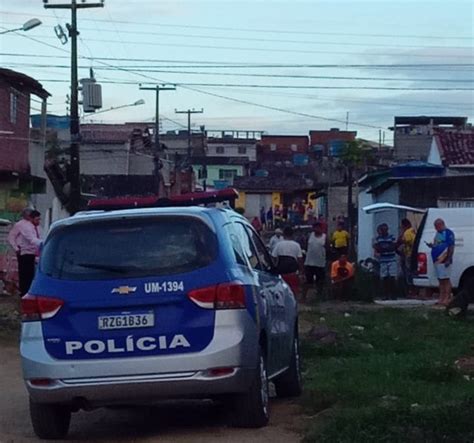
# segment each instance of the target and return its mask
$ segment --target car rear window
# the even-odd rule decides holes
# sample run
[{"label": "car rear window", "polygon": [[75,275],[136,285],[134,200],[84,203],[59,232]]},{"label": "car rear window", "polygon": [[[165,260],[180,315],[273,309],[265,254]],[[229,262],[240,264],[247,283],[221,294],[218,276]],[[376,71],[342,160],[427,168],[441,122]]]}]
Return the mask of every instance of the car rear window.
[{"label": "car rear window", "polygon": [[40,263],[41,272],[54,278],[66,280],[93,280],[162,275],[169,275],[187,272],[207,266],[215,259],[217,248],[216,236],[204,223],[195,218],[187,217],[161,217],[152,218],[140,218],[87,222],[60,228],[47,239],[42,251]]}]

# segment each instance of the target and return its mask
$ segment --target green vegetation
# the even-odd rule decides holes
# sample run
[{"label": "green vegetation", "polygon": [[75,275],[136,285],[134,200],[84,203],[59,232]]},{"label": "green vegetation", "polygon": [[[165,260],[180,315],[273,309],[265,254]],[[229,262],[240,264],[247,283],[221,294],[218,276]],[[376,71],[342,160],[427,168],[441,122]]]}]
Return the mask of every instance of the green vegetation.
[{"label": "green vegetation", "polygon": [[[469,355],[471,346],[474,342],[473,322],[453,321],[442,313],[423,310],[406,310],[384,309],[356,313],[346,316],[342,313],[323,314],[327,326],[339,334],[336,343],[324,344],[308,337],[303,341],[305,382],[304,409],[309,416],[314,416],[304,441],[311,442],[470,442],[474,441],[474,377],[470,380],[456,369],[454,363],[461,356]],[[320,321],[321,314],[317,312],[302,313],[302,318],[315,324]]]}]

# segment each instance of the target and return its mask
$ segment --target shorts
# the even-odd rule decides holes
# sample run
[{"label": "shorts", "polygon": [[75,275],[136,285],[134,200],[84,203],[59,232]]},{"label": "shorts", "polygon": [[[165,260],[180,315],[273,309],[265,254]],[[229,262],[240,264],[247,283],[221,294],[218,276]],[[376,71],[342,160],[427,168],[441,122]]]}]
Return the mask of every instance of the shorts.
[{"label": "shorts", "polygon": [[452,264],[447,267],[442,263],[434,263],[434,266],[436,275],[439,280],[450,279]]},{"label": "shorts", "polygon": [[380,278],[382,279],[389,278],[394,277],[392,278],[397,278],[398,274],[398,269],[397,262],[395,261],[390,261],[386,262],[380,262]]},{"label": "shorts", "polygon": [[306,284],[313,284],[315,277],[317,283],[321,283],[325,281],[326,275],[326,271],[324,267],[310,266],[306,266],[304,267],[305,273]]}]

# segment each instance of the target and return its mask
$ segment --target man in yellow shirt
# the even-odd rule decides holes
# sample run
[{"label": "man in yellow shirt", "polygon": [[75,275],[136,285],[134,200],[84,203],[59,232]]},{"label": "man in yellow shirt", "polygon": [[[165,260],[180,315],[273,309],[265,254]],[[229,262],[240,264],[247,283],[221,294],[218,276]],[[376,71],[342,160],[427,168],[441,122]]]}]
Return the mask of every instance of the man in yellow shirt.
[{"label": "man in yellow shirt", "polygon": [[414,244],[416,236],[416,232],[411,223],[408,219],[404,218],[401,222],[401,234],[397,242],[399,246],[401,246],[400,252],[401,260],[401,268],[408,296],[410,297],[415,295],[415,290],[411,282],[411,264]]},{"label": "man in yellow shirt", "polygon": [[344,223],[340,221],[337,225],[337,229],[334,232],[331,239],[331,243],[334,248],[336,253],[336,257],[340,257],[342,255],[348,255],[348,249],[350,237],[349,233],[344,229]]}]

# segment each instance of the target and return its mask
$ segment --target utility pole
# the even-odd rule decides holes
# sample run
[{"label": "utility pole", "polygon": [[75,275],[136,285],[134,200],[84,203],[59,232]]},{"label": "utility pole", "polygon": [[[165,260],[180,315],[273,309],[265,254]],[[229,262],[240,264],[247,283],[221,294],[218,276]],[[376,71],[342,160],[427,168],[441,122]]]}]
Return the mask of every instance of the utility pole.
[{"label": "utility pole", "polygon": [[69,211],[73,214],[81,209],[80,160],[80,130],[78,100],[78,88],[77,37],[79,34],[77,27],[77,9],[104,7],[104,0],[99,3],[87,3],[83,0],[78,5],[77,0],[71,0],[71,3],[63,4],[49,4],[47,0],[42,0],[46,9],[71,9],[71,25],[67,25],[71,42],[71,92],[70,115],[70,174],[69,178],[70,182],[70,204]]},{"label": "utility pole", "polygon": [[157,179],[157,185],[159,185],[159,154],[161,150],[160,139],[159,116],[159,96],[161,91],[177,90],[175,85],[169,85],[161,84],[163,85],[149,86],[145,86],[139,85],[139,90],[152,90],[156,92],[155,120],[155,127],[154,132],[155,132],[154,155],[154,174]]},{"label": "utility pole", "polygon": [[188,116],[188,143],[187,158],[187,162],[189,166],[191,164],[192,144],[191,123],[191,115],[194,114],[203,113],[204,111],[203,109],[199,110],[195,110],[193,107],[193,109],[189,109],[185,111],[179,111],[175,109],[175,113],[178,114],[187,114]]}]

